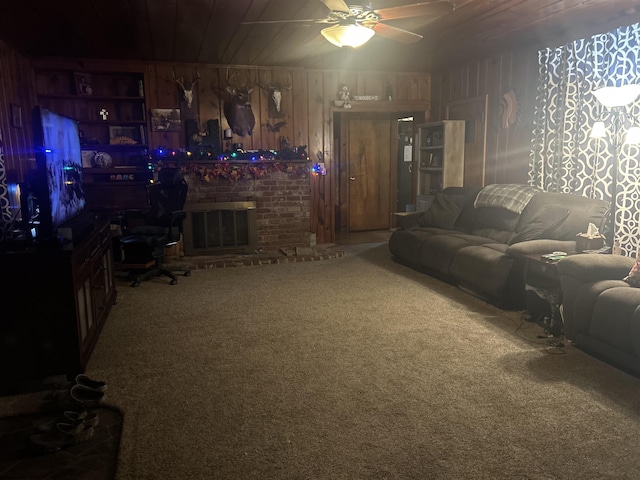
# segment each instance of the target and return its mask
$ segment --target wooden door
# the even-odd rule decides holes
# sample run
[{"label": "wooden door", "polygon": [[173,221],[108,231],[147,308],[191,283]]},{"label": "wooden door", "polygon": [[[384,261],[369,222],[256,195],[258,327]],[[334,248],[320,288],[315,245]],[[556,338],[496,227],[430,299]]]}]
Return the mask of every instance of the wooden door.
[{"label": "wooden door", "polygon": [[451,120],[465,120],[464,181],[464,186],[484,186],[485,180],[486,146],[487,122],[487,106],[488,98],[487,94],[472,98],[448,103],[446,107],[446,119]]},{"label": "wooden door", "polygon": [[396,179],[395,170],[396,165],[395,152],[392,148],[392,127],[396,124],[387,116],[348,117],[347,124],[347,156],[346,160],[348,167],[349,231],[360,231],[386,229],[391,227],[391,204],[393,185]]}]

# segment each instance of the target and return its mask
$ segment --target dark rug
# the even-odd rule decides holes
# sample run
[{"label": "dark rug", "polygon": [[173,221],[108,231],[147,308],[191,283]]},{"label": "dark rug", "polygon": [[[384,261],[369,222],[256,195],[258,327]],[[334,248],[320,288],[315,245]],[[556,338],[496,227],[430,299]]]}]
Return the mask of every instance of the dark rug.
[{"label": "dark rug", "polygon": [[122,415],[115,408],[101,407],[93,410],[99,415],[99,423],[92,438],[82,443],[47,454],[40,454],[34,450],[29,441],[30,436],[35,432],[38,426],[60,417],[62,410],[0,418],[0,479],[74,479],[109,480],[115,477],[122,425]]}]

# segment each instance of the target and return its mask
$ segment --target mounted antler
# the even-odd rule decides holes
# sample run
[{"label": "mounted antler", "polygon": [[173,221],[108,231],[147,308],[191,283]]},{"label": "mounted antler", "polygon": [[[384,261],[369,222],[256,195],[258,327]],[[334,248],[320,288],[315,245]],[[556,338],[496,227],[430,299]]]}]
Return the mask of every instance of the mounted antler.
[{"label": "mounted antler", "polygon": [[193,78],[187,89],[184,84],[184,77],[176,78],[175,73],[175,69],[173,69],[173,79],[178,85],[182,91],[184,100],[187,102],[187,107],[190,109],[193,101],[193,89],[196,83],[199,81],[200,77],[199,73],[196,69],[195,74],[195,78]]},{"label": "mounted antler", "polygon": [[[258,86],[264,90],[269,96],[269,116],[272,117],[279,118],[285,116],[281,110],[282,94],[282,90],[291,90],[292,86],[292,76],[290,71],[288,75],[289,79],[289,84],[285,86],[278,83],[273,83],[265,84],[259,81]],[[259,73],[258,78],[259,80]]]}]

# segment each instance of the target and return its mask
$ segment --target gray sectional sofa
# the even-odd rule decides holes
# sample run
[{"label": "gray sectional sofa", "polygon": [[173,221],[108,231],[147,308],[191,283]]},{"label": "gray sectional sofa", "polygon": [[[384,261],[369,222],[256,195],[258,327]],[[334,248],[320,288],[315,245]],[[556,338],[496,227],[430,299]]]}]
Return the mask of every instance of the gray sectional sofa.
[{"label": "gray sectional sofa", "polygon": [[424,212],[418,212],[398,217],[398,229],[393,232],[389,241],[389,249],[395,260],[418,270],[439,278],[502,308],[513,309],[525,308],[524,268],[527,254],[541,254],[556,251],[575,251],[576,234],[586,231],[589,223],[594,223],[602,232],[609,213],[609,202],[568,194],[545,192],[527,185],[507,185],[490,185],[486,187],[450,187],[437,194],[430,208]]}]

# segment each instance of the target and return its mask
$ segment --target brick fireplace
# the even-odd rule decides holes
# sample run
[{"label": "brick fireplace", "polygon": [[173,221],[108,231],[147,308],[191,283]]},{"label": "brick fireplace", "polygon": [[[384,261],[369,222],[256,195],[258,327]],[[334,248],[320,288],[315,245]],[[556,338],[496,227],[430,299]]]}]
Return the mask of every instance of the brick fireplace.
[{"label": "brick fireplace", "polygon": [[[256,247],[264,251],[274,251],[280,248],[310,247],[310,205],[309,162],[289,162],[288,169],[264,172],[255,178],[240,178],[236,180],[225,178],[211,178],[204,180],[202,175],[189,174],[185,176],[189,185],[189,190],[185,210],[190,211],[199,211],[211,209],[211,204],[233,202],[255,202],[255,230]],[[186,237],[191,234],[185,227],[185,244],[194,241]],[[247,246],[239,246],[238,251],[245,251]],[[246,215],[235,214],[239,218],[245,218]]]}]

